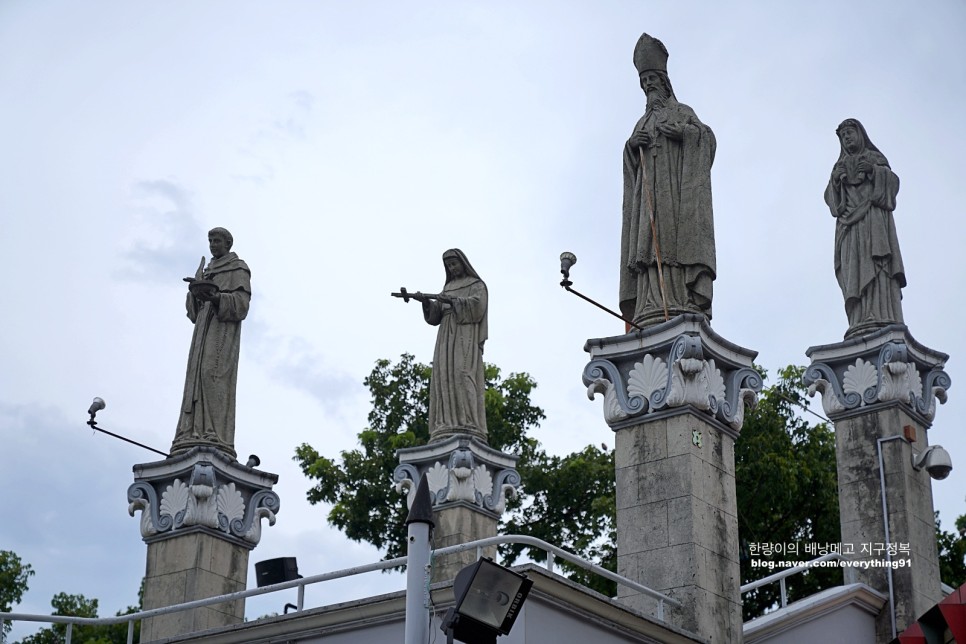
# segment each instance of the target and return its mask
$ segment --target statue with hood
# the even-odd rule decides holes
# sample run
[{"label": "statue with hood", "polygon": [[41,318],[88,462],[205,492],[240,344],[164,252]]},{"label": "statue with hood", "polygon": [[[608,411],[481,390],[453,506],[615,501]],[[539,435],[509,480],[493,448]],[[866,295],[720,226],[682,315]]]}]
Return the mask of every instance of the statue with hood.
[{"label": "statue with hood", "polygon": [[715,247],[710,172],[716,149],[716,140],[710,128],[702,123],[691,108],[677,101],[667,73],[668,52],[662,42],[644,33],[636,45],[633,58],[646,99],[645,113],[637,123],[623,150],[623,214],[620,275],[620,310],[624,318],[642,326],[656,324],[684,313],[697,313],[711,319],[712,288],[716,273]]},{"label": "statue with hood", "polygon": [[486,442],[487,434],[484,400],[485,386],[483,349],[487,336],[487,288],[462,251],[458,249],[451,249],[442,254],[446,277],[442,292],[436,295],[420,293],[411,294],[411,298],[422,303],[424,319],[431,325],[439,327],[434,353],[430,383],[429,426],[431,442],[442,440],[457,434],[467,434]]},{"label": "statue with hood", "polygon": [[846,339],[892,324],[902,324],[901,291],[906,282],[893,216],[899,184],[898,176],[892,171],[886,158],[870,140],[863,126],[858,120],[849,118],[841,123],[836,131],[840,144],[840,154],[834,166],[825,193],[825,200],[836,220],[834,255],[835,274],[844,298],[849,327],[845,335]]},{"label": "statue with hood", "polygon": [[204,256],[194,277],[184,279],[189,282],[186,303],[187,316],[194,326],[187,366],[183,400],[175,437],[171,447],[172,456],[199,445],[214,446],[236,458],[234,446],[236,389],[240,342],[241,323],[247,316],[251,299],[250,268],[231,249],[233,242],[232,234],[224,228],[215,228],[208,232],[209,247],[212,257],[206,268]]}]

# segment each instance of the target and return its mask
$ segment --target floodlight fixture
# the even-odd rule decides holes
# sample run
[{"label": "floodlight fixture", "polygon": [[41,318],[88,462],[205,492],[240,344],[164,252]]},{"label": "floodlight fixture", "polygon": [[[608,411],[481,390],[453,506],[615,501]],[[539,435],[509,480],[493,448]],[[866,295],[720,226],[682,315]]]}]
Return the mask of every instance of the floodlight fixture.
[{"label": "floodlight fixture", "polygon": [[560,283],[561,287],[615,317],[625,322],[627,332],[633,327],[639,330],[645,330],[633,321],[624,317],[621,313],[616,312],[578,291],[572,288],[573,283],[570,277],[570,270],[577,261],[576,255],[568,250],[560,254],[560,272],[563,277]]},{"label": "floodlight fixture", "polygon": [[91,421],[93,421],[98,411],[105,409],[106,405],[105,401],[99,397],[94,397],[93,402],[89,408],[88,412],[90,416]]},{"label": "floodlight fixture", "polygon": [[94,397],[93,401],[88,410],[90,418],[86,423],[92,430],[102,433],[149,450],[165,457],[170,458],[169,454],[145,445],[141,443],[104,429],[97,426],[96,416],[97,412],[106,408],[106,403],[101,397]]},{"label": "floodlight fixture", "polygon": [[457,575],[453,584],[455,599],[455,605],[447,611],[440,628],[447,636],[447,643],[453,643],[454,639],[469,644],[495,644],[497,637],[509,633],[533,584],[527,577],[495,563],[489,558],[483,558],[462,569]]},{"label": "floodlight fixture", "polygon": [[574,253],[566,251],[560,254],[560,263],[561,269],[560,271],[563,276],[562,285],[569,286],[573,284],[569,280],[569,276],[570,268],[578,261]]}]

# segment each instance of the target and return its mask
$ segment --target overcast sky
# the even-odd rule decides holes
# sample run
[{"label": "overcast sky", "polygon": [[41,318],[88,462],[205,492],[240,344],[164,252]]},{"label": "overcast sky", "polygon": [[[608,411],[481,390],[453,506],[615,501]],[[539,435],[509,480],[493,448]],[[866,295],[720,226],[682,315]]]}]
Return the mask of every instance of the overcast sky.
[{"label": "overcast sky", "polygon": [[[559,252],[575,252],[574,287],[615,307],[620,229],[622,147],[644,106],[631,51],[643,30],[665,42],[675,94],[715,131],[718,147],[712,174],[717,251],[713,328],[726,339],[759,352],[758,362],[773,374],[787,363],[805,364],[808,346],[841,341],[847,323],[832,264],[834,224],[822,195],[839,148],[834,129],[845,117],[859,118],[902,182],[895,219],[907,275],[903,310],[912,335],[924,345],[948,353],[953,388],[928,437],[950,450],[956,470],[932,488],[946,528],[966,509],[964,282],[966,102],[966,5],[962,2],[503,2],[173,2],[2,0],[0,6],[0,256],[7,280],[0,329],[0,549],[13,549],[37,571],[20,612],[50,613],[49,598],[59,590],[99,598],[104,616],[135,602],[146,550],[125,502],[134,464],[154,460],[151,453],[91,431],[83,424],[93,395],[108,401],[100,425],[166,451],[174,435],[192,326],[184,315],[184,276],[194,274],[210,227],[225,226],[235,235],[235,251],[251,266],[254,295],[241,340],[236,443],[240,458],[254,452],[280,479],[281,512],[250,560],[295,555],[305,576],[378,559],[381,554],[326,526],[326,509],[304,501],[308,483],[291,459],[296,445],[308,441],[330,457],[354,445],[369,408],[363,381],[376,360],[410,352],[429,362],[436,330],[423,323],[419,307],[388,297],[398,286],[435,292],[443,283],[442,251],[459,246],[488,285],[490,337],[484,356],[507,372],[528,371],[540,385],[533,398],[548,414],[536,437],[554,454],[613,440],[598,402],[588,402],[581,380],[585,339],[622,333],[622,324],[559,288]],[[403,578],[373,575],[307,596],[315,605],[403,587]],[[279,608],[293,597],[249,602],[250,618]]]}]

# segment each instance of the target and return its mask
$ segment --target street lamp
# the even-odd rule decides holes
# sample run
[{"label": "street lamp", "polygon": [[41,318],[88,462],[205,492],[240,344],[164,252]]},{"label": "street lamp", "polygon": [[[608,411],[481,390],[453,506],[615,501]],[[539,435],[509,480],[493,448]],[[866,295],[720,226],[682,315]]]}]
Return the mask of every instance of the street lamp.
[{"label": "street lamp", "polygon": [[451,644],[455,639],[468,644],[495,644],[497,636],[508,634],[533,584],[527,577],[496,564],[490,558],[483,558],[462,569],[457,575],[453,584],[456,604],[447,611],[440,628],[447,636],[447,643]]}]

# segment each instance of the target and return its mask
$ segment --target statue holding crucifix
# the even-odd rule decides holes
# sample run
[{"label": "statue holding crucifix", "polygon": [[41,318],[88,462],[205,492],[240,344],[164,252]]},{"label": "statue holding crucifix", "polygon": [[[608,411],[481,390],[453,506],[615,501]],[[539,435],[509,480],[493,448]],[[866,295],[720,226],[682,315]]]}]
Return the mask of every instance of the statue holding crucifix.
[{"label": "statue holding crucifix", "polygon": [[488,333],[487,315],[488,297],[487,287],[460,249],[449,249],[442,256],[446,277],[443,289],[439,294],[412,293],[403,288],[392,296],[401,298],[407,302],[412,299],[421,303],[424,318],[427,323],[439,328],[435,348],[430,383],[429,420],[430,442],[436,442],[457,435],[468,435],[486,443],[487,433],[484,398],[486,386],[484,372],[483,349]]},{"label": "statue holding crucifix", "polygon": [[646,108],[624,148],[624,184],[620,282],[620,310],[625,318],[643,326],[659,323],[684,313],[699,313],[711,319],[712,287],[716,269],[710,173],[716,149],[715,137],[710,128],[702,123],[691,108],[677,101],[667,73],[667,50],[660,41],[644,33],[639,40],[634,52],[634,63],[639,73],[640,84],[647,97]]}]

